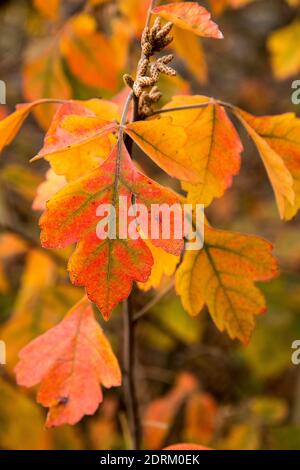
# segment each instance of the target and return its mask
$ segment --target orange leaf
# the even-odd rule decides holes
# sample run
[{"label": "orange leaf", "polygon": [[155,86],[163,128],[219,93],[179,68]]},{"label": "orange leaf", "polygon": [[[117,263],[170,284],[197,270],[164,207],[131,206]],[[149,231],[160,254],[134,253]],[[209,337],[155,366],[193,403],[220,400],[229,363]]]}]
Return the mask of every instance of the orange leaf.
[{"label": "orange leaf", "polygon": [[[232,182],[232,177],[238,173],[240,169],[240,157],[243,147],[239,137],[234,127],[228,117],[223,107],[216,104],[212,104],[206,107],[195,109],[176,111],[168,113],[172,119],[173,126],[183,127],[188,137],[185,149],[186,153],[191,161],[190,166],[200,182],[197,184],[183,184],[184,189],[188,191],[188,198],[190,202],[203,204],[207,206],[211,203],[214,198],[221,197]],[[175,96],[164,108],[168,108],[200,104],[210,102],[209,98],[202,96]]]},{"label": "orange leaf", "polygon": [[6,117],[0,121],[0,151],[2,151],[4,147],[10,144],[17,134],[26,119],[31,111],[38,106],[47,104],[49,100],[38,100],[31,103],[21,104],[17,105],[16,111]]},{"label": "orange leaf", "polygon": [[96,30],[96,23],[93,17],[87,13],[83,13],[70,19],[65,26],[61,35],[60,44],[61,51],[66,60],[73,74],[81,80],[86,85],[97,88],[102,88],[112,91],[116,90],[118,82],[118,71],[114,59],[114,50],[108,38]]},{"label": "orange leaf", "polygon": [[236,114],[253,140],[259,152],[267,172],[274,191],[280,215],[282,218],[289,219],[293,217],[297,212],[300,206],[300,119],[296,117],[292,112],[277,116],[273,116],[255,117],[241,110],[237,110]]},{"label": "orange leaf", "polygon": [[73,308],[62,322],[26,346],[20,353],[20,361],[16,367],[17,381],[19,385],[30,387],[41,383],[38,395],[38,402],[49,409],[47,420],[48,427],[66,424],[75,424],[85,415],[93,415],[103,399],[100,384],[107,388],[121,385],[121,374],[116,358],[113,353],[110,346],[94,316],[92,307],[87,300],[83,299]]},{"label": "orange leaf", "polygon": [[205,445],[210,443],[214,435],[214,433],[217,427],[218,411],[218,406],[213,397],[210,394],[202,392],[195,393],[191,396],[187,403],[185,417],[184,436],[189,441],[196,442],[200,442]]},{"label": "orange leaf", "polygon": [[[82,285],[86,287],[89,298],[97,304],[105,319],[108,319],[113,308],[128,296],[132,288],[133,281],[145,282],[149,277],[153,261],[151,253],[138,233],[136,239],[129,237],[125,239],[119,238],[116,233],[116,238],[99,239],[96,232],[97,224],[102,220],[96,213],[99,204],[109,204],[114,206],[116,211],[116,218],[123,217],[128,223],[137,221],[135,216],[127,216],[125,205],[120,206],[119,197],[120,195],[130,208],[132,195],[135,194],[137,202],[143,203],[149,211],[151,204],[158,204],[165,203],[171,205],[178,202],[178,198],[173,192],[162,187],[137,171],[132,162],[124,145],[120,146],[116,145],[113,149],[110,156],[103,165],[86,176],[68,185],[57,194],[47,205],[48,209],[42,217],[40,223],[42,231],[41,237],[42,245],[48,248],[61,248],[80,241],[69,263],[69,269],[72,282],[76,285]],[[157,239],[152,242],[170,252],[178,255],[183,247],[183,240],[174,239],[172,235],[170,240]]]},{"label": "orange leaf", "polygon": [[192,32],[200,36],[221,39],[223,36],[218,27],[211,19],[211,15],[205,8],[200,6],[195,2],[180,2],[165,5],[154,8],[153,13],[173,23],[177,26]]},{"label": "orange leaf", "polygon": [[173,389],[163,397],[155,400],[149,404],[145,412],[144,421],[144,436],[147,448],[156,450],[161,448],[168,433],[168,431],[180,408],[191,393],[198,389],[198,381],[189,373],[181,373]]},{"label": "orange leaf", "polygon": [[258,237],[217,230],[205,226],[205,241],[204,248],[199,251],[190,251],[186,252],[182,263],[177,272],[176,283],[177,292],[181,297],[184,308],[192,315],[197,315],[206,303],[212,317],[218,328],[222,331],[226,330],[232,339],[237,338],[244,343],[248,343],[255,326],[254,317],[266,311],[265,300],[261,292],[254,286],[254,281],[265,281],[275,277],[278,273],[277,263],[271,253],[272,247],[270,243]]}]

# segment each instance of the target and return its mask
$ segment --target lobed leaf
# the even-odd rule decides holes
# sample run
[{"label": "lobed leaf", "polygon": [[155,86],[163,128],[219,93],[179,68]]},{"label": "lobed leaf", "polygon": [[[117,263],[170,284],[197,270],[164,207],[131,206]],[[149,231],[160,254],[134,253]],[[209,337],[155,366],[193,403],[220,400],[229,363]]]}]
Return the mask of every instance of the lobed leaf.
[{"label": "lobed leaf", "polygon": [[[127,207],[131,206],[133,194],[138,203],[143,203],[150,212],[151,204],[160,204],[165,203],[171,206],[179,201],[175,193],[162,187],[137,171],[134,166],[123,143],[120,149],[117,144],[113,149],[110,156],[103,165],[86,176],[69,184],[50,200],[47,206],[47,210],[41,219],[40,223],[42,231],[41,236],[42,245],[47,248],[61,248],[79,241],[74,253],[69,262],[69,269],[72,282],[76,285],[82,285],[86,287],[89,298],[97,304],[105,319],[108,319],[113,308],[122,300],[127,298],[132,288],[133,281],[146,282],[150,275],[153,259],[149,249],[139,235],[135,238],[119,239],[117,232],[115,240],[109,237],[101,241],[97,236],[96,229],[101,217],[96,214],[99,204],[111,204],[116,208],[117,218],[122,217],[128,224],[135,220],[135,216],[129,216],[119,204],[119,195],[126,201]],[[157,246],[162,247],[169,252],[178,255],[183,247],[183,239],[176,239],[171,235],[170,240],[165,240],[159,235],[159,239],[151,241]]]},{"label": "lobed leaf", "polygon": [[121,374],[117,360],[112,351],[109,343],[99,325],[95,320],[92,307],[87,299],[83,299],[71,310],[66,318],[59,324],[31,342],[19,354],[20,360],[15,370],[18,384],[23,386],[30,387],[40,384],[37,401],[49,409],[46,426],[50,427],[65,424],[75,424],[85,415],[90,415],[94,414],[103,398],[100,384],[107,388],[121,385]]},{"label": "lobed leaf", "polygon": [[218,328],[222,331],[226,330],[232,339],[237,338],[244,343],[248,343],[255,326],[254,318],[266,310],[265,300],[261,292],[254,286],[254,281],[267,281],[278,274],[277,262],[271,253],[272,247],[270,243],[258,237],[231,232],[220,231],[205,226],[205,241],[204,248],[199,251],[189,251],[185,253],[183,261],[177,272],[176,281],[177,292],[181,297],[184,308],[192,315],[197,315],[206,304],[211,315]]},{"label": "lobed leaf", "polygon": [[[232,177],[238,173],[240,169],[240,155],[243,150],[243,146],[235,129],[228,117],[223,107],[213,103],[203,108],[176,111],[168,113],[171,118],[174,126],[183,127],[188,137],[185,147],[185,151],[190,160],[190,167],[197,176],[199,183],[195,184],[184,183],[183,188],[188,191],[188,201],[195,203],[200,203],[206,206],[210,204],[214,198],[221,197],[225,191],[232,183]],[[195,105],[209,102],[210,98],[203,96],[175,96],[164,108],[168,108]]]}]

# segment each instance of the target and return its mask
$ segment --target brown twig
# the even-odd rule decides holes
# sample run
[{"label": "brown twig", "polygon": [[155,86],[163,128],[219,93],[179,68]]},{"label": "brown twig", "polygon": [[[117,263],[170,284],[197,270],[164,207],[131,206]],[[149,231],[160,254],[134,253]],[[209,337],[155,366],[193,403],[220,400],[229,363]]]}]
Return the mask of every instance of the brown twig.
[{"label": "brown twig", "polygon": [[135,365],[136,361],[135,356],[135,339],[133,318],[132,311],[131,299],[123,301],[123,306],[124,336],[123,346],[124,382],[125,396],[132,441],[132,446],[134,450],[139,450],[141,446],[141,428],[138,403],[135,380]]},{"label": "brown twig", "polygon": [[174,288],[174,282],[171,282],[167,287],[160,292],[142,308],[134,315],[133,320],[135,322],[136,322],[146,314],[164,297],[171,292]]}]

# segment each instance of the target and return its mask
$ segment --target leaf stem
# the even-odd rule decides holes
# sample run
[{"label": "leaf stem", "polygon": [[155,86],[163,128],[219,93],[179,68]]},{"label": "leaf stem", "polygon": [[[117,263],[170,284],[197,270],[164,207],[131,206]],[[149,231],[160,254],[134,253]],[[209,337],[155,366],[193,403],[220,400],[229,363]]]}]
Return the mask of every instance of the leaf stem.
[{"label": "leaf stem", "polygon": [[219,100],[212,99],[207,102],[200,103],[196,104],[186,105],[161,109],[153,112],[150,117],[170,112],[173,112],[182,111],[195,109],[207,107],[207,106],[215,104],[225,107],[235,112],[237,108],[233,105],[229,103]]},{"label": "leaf stem", "polygon": [[154,307],[160,300],[168,294],[174,289],[174,282],[171,282],[167,287],[160,292],[142,308],[136,313],[135,314],[132,321],[136,322],[146,314],[148,313],[150,309]]}]

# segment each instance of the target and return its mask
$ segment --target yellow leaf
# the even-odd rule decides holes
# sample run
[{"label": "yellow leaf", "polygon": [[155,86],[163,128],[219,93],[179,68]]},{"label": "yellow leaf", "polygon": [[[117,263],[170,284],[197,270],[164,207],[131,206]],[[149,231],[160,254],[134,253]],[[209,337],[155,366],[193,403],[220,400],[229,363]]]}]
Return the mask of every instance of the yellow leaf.
[{"label": "yellow leaf", "polygon": [[173,275],[176,269],[177,264],[179,263],[180,257],[173,255],[158,247],[152,244],[150,240],[146,239],[145,242],[150,250],[152,254],[153,260],[153,264],[151,274],[148,280],[144,283],[138,283],[139,288],[144,291],[148,291],[152,288],[157,288],[159,287],[164,276],[168,276],[169,277]]},{"label": "yellow leaf", "polygon": [[274,74],[278,79],[284,79],[296,74],[300,71],[300,50],[299,46],[300,40],[300,20],[297,18],[294,22],[272,33],[269,38],[268,43],[268,47],[271,54],[271,61]]},{"label": "yellow leaf", "polygon": [[177,271],[176,282],[177,292],[181,297],[184,308],[192,315],[197,315],[206,304],[214,322],[221,331],[226,330],[232,339],[237,338],[244,343],[248,343],[255,326],[255,316],[263,313],[266,309],[265,299],[260,291],[254,286],[254,281],[263,281],[273,278],[278,272],[275,258],[271,254],[272,246],[266,241],[258,237],[216,230],[205,226],[205,241],[204,248],[199,251],[186,251],[182,264]]},{"label": "yellow leaf", "polygon": [[295,214],[300,206],[300,121],[292,112],[277,116],[273,116],[255,117],[239,109],[236,114],[253,140],[259,152],[267,172],[274,191],[281,218],[289,219]]},{"label": "yellow leaf", "polygon": [[[190,161],[189,165],[200,182],[197,184],[183,184],[184,189],[188,191],[188,198],[190,202],[203,204],[207,206],[211,203],[214,198],[221,197],[232,182],[232,177],[238,173],[240,169],[240,154],[243,149],[241,142],[237,133],[227,115],[223,107],[213,104],[206,107],[195,109],[176,111],[166,114],[171,117],[173,125],[183,127],[188,137],[185,147],[185,152],[189,157]],[[176,96],[164,108],[168,108],[199,104],[209,102],[209,98],[202,96]]]},{"label": "yellow leaf", "polygon": [[98,167],[109,154],[114,140],[111,133],[115,125],[112,122],[112,128],[106,125],[110,123],[106,119],[113,121],[119,117],[118,107],[116,104],[103,100],[94,99],[87,101],[71,101],[59,107],[53,119],[50,127],[44,139],[44,145],[35,159],[44,158],[50,162],[52,168],[57,175],[63,176],[69,181],[75,180]]},{"label": "yellow leaf", "polygon": [[126,131],[145,153],[159,166],[172,176],[185,181],[191,181],[195,182],[199,181],[199,177],[194,172],[191,168],[192,162],[190,157],[186,152],[185,147],[187,143],[187,136],[185,130],[181,127],[173,125],[171,117],[156,119],[145,121],[137,121],[126,126]]}]

